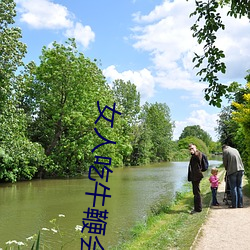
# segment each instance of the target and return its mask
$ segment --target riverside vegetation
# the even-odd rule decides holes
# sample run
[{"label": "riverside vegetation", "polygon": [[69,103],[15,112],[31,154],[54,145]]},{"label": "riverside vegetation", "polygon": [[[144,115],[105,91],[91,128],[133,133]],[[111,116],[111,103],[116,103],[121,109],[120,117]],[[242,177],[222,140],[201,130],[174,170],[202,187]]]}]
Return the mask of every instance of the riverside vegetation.
[{"label": "riverside vegetation", "polygon": [[[144,221],[140,221],[129,231],[120,236],[121,242],[116,246],[111,246],[107,248],[111,250],[154,249],[160,250],[163,249],[169,249],[173,248],[178,249],[189,249],[195,238],[199,229],[206,218],[208,209],[210,205],[211,197],[210,184],[207,177],[204,177],[201,183],[201,190],[203,197],[203,210],[201,213],[194,215],[189,214],[193,207],[193,196],[190,183],[185,184],[182,191],[176,193],[175,197],[171,203],[164,201],[164,199],[152,206],[148,215]],[[59,214],[57,218],[50,220],[50,225],[40,229],[39,233],[26,238],[22,241],[11,240],[7,242],[5,250],[24,249],[52,249],[56,241],[57,249],[70,249],[71,243],[76,240],[80,241],[80,237],[84,236],[81,232],[82,227],[78,225],[73,230],[63,228],[59,225],[61,220],[65,220],[67,215]],[[220,178],[223,178],[223,171],[220,170]]]},{"label": "riverside vegetation", "polygon": [[67,229],[60,227],[60,220],[66,216],[63,214],[58,214],[58,218],[54,218],[49,221],[51,227],[45,227],[41,228],[39,232],[27,237],[21,241],[14,240],[10,240],[5,243],[6,247],[2,249],[0,245],[0,250],[13,250],[17,249],[18,250],[25,249],[38,250],[51,249],[55,249],[55,243],[57,249],[64,249],[70,246],[72,242],[80,239],[80,237],[86,237],[81,232],[83,226],[77,225],[71,230],[67,228]]},{"label": "riverside vegetation", "polygon": [[[42,48],[38,64],[33,61],[24,64],[24,59],[28,49],[26,45],[21,42],[22,30],[15,26],[16,5],[14,0],[5,0],[0,2],[1,15],[0,20],[1,39],[0,58],[0,167],[0,182],[16,182],[22,180],[29,180],[37,178],[75,177],[86,173],[95,159],[91,151],[95,146],[100,144],[100,139],[94,131],[94,126],[100,132],[103,137],[116,142],[116,146],[112,145],[104,145],[96,150],[98,155],[109,155],[112,160],[112,167],[135,166],[158,162],[188,159],[189,154],[186,149],[189,142],[195,143],[200,150],[207,154],[221,152],[221,143],[227,141],[240,150],[245,162],[246,170],[248,174],[248,166],[250,147],[246,142],[250,133],[248,123],[250,118],[248,110],[250,105],[249,86],[243,88],[238,84],[234,83],[229,98],[234,101],[229,110],[223,110],[220,117],[218,131],[220,138],[219,142],[213,142],[211,136],[198,125],[189,126],[184,129],[178,140],[174,141],[173,136],[174,122],[171,118],[171,111],[166,103],[147,103],[140,105],[140,94],[137,90],[136,84],[117,79],[112,84],[108,83],[103,74],[96,59],[91,60],[78,51],[77,44],[74,38],[70,38],[64,43],[53,42],[51,46]],[[100,114],[97,105],[98,100],[102,111],[106,105],[112,107],[116,102],[116,109],[120,111],[123,115],[115,117],[115,126],[111,130],[104,119],[100,119],[95,126],[95,122]],[[105,116],[110,118],[113,113],[106,109]],[[249,75],[245,78],[249,82]]]},{"label": "riverside vegetation", "polygon": [[[220,94],[225,94],[230,104],[222,109],[219,117],[217,130],[219,137],[219,142],[213,142],[209,134],[201,129],[198,125],[186,127],[178,141],[172,141],[174,124],[171,119],[170,110],[166,103],[146,103],[140,106],[140,95],[134,83],[124,81],[120,79],[115,80],[110,87],[98,65],[97,59],[92,61],[77,50],[76,39],[70,38],[63,44],[54,42],[51,47],[43,47],[38,65],[32,61],[26,64],[23,60],[27,52],[27,46],[21,42],[22,32],[20,28],[15,27],[16,5],[14,0],[2,0],[0,4],[0,43],[0,143],[0,182],[16,182],[22,180],[30,180],[35,178],[72,177],[85,174],[90,166],[94,161],[94,156],[90,151],[101,142],[93,131],[95,121],[99,114],[96,104],[100,100],[101,107],[112,106],[115,101],[118,109],[123,115],[117,118],[113,129],[108,129],[104,119],[98,123],[98,128],[104,137],[110,139],[117,138],[115,151],[112,146],[98,148],[98,155],[110,155],[113,167],[128,166],[135,166],[155,162],[187,159],[189,155],[186,149],[189,142],[195,143],[200,150],[206,153],[213,153],[220,152],[221,146],[225,142],[239,149],[243,159],[247,178],[250,174],[250,126],[250,78],[249,71],[246,77],[246,87],[234,82],[226,88],[217,88]],[[169,212],[164,214],[153,208],[154,213],[160,218],[171,214],[168,235],[162,235],[162,239],[168,244],[168,238],[176,240],[177,244],[184,235],[189,243],[188,232],[184,233],[181,225],[184,221],[184,228],[192,219],[186,213],[191,203],[191,197],[189,193],[177,195],[175,203],[171,207],[161,208]],[[244,1],[243,9],[239,9],[237,2],[232,0],[232,9],[238,14],[250,13],[248,1]],[[197,35],[202,35],[202,39],[206,39],[206,34],[210,34],[211,44],[215,42],[213,32],[209,21],[204,34],[202,29],[197,31]],[[148,228],[154,224],[159,226],[156,217],[149,216],[147,223]],[[217,8],[217,2],[212,0],[211,13]],[[211,60],[208,64],[214,64],[217,73],[217,61]],[[204,219],[205,211],[196,217]],[[203,6],[196,11],[203,15]],[[152,241],[152,245],[159,244],[158,240]],[[138,226],[138,230],[133,231],[143,230],[144,226]],[[219,96],[214,103],[220,104]],[[208,11],[209,20],[214,20]],[[222,1],[224,5],[231,1]],[[173,212],[174,207],[179,213]],[[179,230],[173,230],[178,226]],[[187,201],[182,204],[181,200]]]},{"label": "riverside vegetation", "polygon": [[[116,250],[138,250],[155,249],[159,250],[172,249],[190,249],[195,239],[200,228],[206,219],[206,218],[211,201],[211,195],[210,184],[206,176],[201,183],[201,189],[203,204],[203,212],[193,215],[189,213],[193,208],[193,196],[190,183],[184,186],[184,191],[176,193],[176,197],[172,203],[167,205],[163,202],[157,204],[151,208],[151,212],[145,221],[138,224],[130,231],[129,238],[124,238],[124,242],[122,242],[117,246],[109,249]],[[221,170],[220,176],[221,182],[224,175],[224,171]]]},{"label": "riverside vegetation", "polygon": [[[201,190],[203,202],[203,212],[193,215],[188,214],[193,207],[193,196],[190,183],[184,187],[184,191],[176,194],[175,200],[169,206],[163,203],[159,204],[152,208],[151,214],[148,217],[145,222],[142,222],[135,226],[130,232],[129,238],[124,238],[124,242],[121,242],[119,246],[117,246],[109,249],[114,250],[146,250],[153,249],[162,250],[175,249],[190,250],[190,249],[195,241],[198,233],[202,225],[206,220],[211,202],[211,193],[210,184],[208,180],[209,177],[205,177],[201,182]],[[248,180],[245,175],[244,182],[243,191],[246,196],[250,197],[250,185]],[[220,171],[219,178],[222,183],[224,181],[225,171],[222,165],[218,168]]]},{"label": "riverside vegetation", "polygon": [[[0,166],[0,182],[14,182],[39,178],[75,177],[84,175],[95,160],[95,155],[90,151],[102,142],[94,130],[95,127],[103,137],[116,142],[114,149],[114,144],[104,145],[94,152],[100,156],[108,155],[112,160],[112,167],[135,166],[158,162],[185,159],[188,155],[186,149],[187,138],[182,138],[177,142],[172,140],[174,123],[171,119],[171,113],[167,103],[147,103],[140,105],[140,95],[135,84],[117,78],[111,85],[107,82],[96,60],[91,60],[78,51],[75,39],[70,38],[63,44],[55,42],[49,47],[43,46],[37,65],[33,60],[25,65],[24,60],[27,50],[26,45],[21,42],[22,32],[19,28],[14,26],[16,13],[14,0],[5,0],[0,2],[1,15],[0,19],[1,41],[0,56]],[[197,146],[205,152],[215,152],[219,150],[219,143],[213,142],[210,135],[197,125],[193,127],[185,137],[191,136],[190,140],[196,140]],[[106,106],[111,107],[116,103],[116,109],[123,114],[115,117],[114,125],[112,129],[105,119],[100,119],[96,125],[95,122],[100,114],[97,104],[99,100],[101,112]],[[110,119],[112,115],[111,111],[106,108],[104,116]],[[101,169],[100,163],[95,167]]]}]

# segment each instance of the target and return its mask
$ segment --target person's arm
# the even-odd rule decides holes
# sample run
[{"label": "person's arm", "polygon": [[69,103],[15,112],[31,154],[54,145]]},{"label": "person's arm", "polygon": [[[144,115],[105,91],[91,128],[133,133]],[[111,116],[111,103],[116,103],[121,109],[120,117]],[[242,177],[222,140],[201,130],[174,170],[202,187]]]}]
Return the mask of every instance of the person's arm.
[{"label": "person's arm", "polygon": [[211,177],[213,176],[210,176],[209,178],[209,182],[212,183]]},{"label": "person's arm", "polygon": [[223,165],[226,171],[227,171],[228,166],[226,153],[224,151],[223,154]]},{"label": "person's arm", "polygon": [[210,182],[213,184],[216,184],[218,180],[216,177],[217,176],[212,175],[210,178]]}]

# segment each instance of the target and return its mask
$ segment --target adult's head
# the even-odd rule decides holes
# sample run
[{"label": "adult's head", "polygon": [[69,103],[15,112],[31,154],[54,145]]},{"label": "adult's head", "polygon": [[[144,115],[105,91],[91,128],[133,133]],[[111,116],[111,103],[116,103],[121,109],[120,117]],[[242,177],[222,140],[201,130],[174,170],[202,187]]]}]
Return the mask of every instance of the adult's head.
[{"label": "adult's head", "polygon": [[197,150],[196,145],[192,143],[189,144],[189,149],[191,154],[195,154],[195,153]]}]

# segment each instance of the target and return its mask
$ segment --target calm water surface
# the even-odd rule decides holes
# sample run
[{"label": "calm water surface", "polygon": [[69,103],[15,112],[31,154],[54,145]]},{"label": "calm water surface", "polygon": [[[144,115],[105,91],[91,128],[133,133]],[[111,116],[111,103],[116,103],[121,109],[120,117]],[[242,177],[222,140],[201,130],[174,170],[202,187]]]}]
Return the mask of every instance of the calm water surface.
[{"label": "calm water surface", "polygon": [[[82,225],[82,218],[86,218],[84,211],[87,211],[88,207],[93,208],[93,196],[85,195],[85,192],[94,192],[95,183],[86,177],[81,179],[53,180],[39,180],[26,182],[22,182],[15,184],[0,184],[0,247],[5,248],[5,243],[9,240],[25,241],[26,238],[36,233],[43,228],[50,229],[54,227],[50,221],[55,218],[57,223],[60,227],[62,234],[61,236],[51,231],[42,231],[42,237],[47,243],[47,249],[60,249],[61,245],[69,241],[75,233],[75,225]],[[117,169],[111,174],[107,183],[99,178],[96,179],[111,189],[106,194],[111,194],[111,198],[106,198],[104,207],[101,206],[102,198],[97,196],[97,200],[96,208],[102,211],[106,209],[109,212],[107,221],[106,236],[97,235],[102,245],[107,248],[118,243],[122,235],[138,221],[142,221],[149,211],[151,206],[164,197],[168,197],[169,203],[173,198],[176,191],[180,191],[183,186],[186,182],[188,162],[172,162],[131,168]],[[80,235],[77,240],[62,249],[80,249]],[[210,161],[210,165],[219,165],[221,161]],[[103,193],[103,187],[98,187],[98,193]],[[65,217],[58,217],[59,213],[65,215]],[[51,244],[52,248],[48,247]]]}]

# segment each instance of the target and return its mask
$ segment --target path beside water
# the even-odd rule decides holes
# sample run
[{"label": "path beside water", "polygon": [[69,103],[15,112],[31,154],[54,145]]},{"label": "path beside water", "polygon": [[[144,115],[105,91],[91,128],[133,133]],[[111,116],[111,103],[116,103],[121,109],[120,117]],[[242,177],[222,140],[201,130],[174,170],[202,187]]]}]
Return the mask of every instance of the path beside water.
[{"label": "path beside water", "polygon": [[208,212],[208,216],[207,220],[203,225],[199,232],[195,241],[190,249],[197,250],[210,250],[214,249],[218,250],[222,249],[241,250],[250,250],[250,239],[249,235],[250,229],[250,198],[244,196],[244,208],[230,209],[226,203],[227,202],[223,202],[225,191],[225,183],[223,180],[218,189],[218,201],[221,205],[217,207],[211,207]]}]

